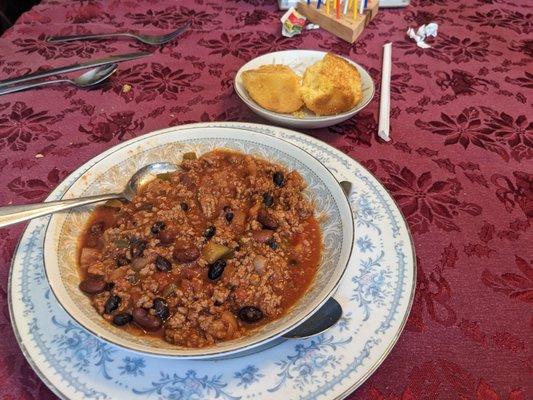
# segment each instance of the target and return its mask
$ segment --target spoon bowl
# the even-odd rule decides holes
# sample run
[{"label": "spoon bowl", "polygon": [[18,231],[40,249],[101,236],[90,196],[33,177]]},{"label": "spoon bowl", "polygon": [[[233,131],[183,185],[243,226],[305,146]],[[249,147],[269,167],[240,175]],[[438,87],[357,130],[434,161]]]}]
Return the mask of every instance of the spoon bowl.
[{"label": "spoon bowl", "polygon": [[106,64],[89,70],[84,73],[76,78],[70,80],[70,82],[76,86],[83,88],[91,86],[96,85],[102,82],[112,75],[116,70],[118,66],[117,64]]},{"label": "spoon bowl", "polygon": [[133,174],[122,193],[124,198],[131,201],[138,192],[141,187],[145,185],[150,181],[156,178],[158,174],[163,174],[175,172],[178,168],[178,166],[172,163],[164,162],[160,162],[147,165],[138,170],[135,174]]}]

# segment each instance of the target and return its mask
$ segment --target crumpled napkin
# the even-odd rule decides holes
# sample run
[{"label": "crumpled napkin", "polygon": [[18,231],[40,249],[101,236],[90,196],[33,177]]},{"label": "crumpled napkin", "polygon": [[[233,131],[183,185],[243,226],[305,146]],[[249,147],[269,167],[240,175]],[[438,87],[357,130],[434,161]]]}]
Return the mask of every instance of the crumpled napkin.
[{"label": "crumpled napkin", "polygon": [[416,41],[417,46],[425,49],[432,47],[428,44],[424,42],[426,38],[431,36],[436,37],[438,30],[438,24],[433,22],[426,25],[420,26],[416,32],[413,28],[408,28],[407,35],[412,39]]}]

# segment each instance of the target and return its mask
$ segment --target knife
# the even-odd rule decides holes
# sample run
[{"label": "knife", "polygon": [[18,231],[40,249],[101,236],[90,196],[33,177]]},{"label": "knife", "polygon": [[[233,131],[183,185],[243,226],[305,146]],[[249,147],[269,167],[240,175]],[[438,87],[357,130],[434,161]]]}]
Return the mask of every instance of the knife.
[{"label": "knife", "polygon": [[132,60],[148,56],[152,54],[148,52],[134,52],[136,53],[131,53],[108,57],[104,58],[80,63],[52,69],[30,73],[19,77],[0,80],[0,87],[2,87],[18,83],[30,81],[35,79],[53,76],[61,73],[65,73],[100,66],[106,64]]}]

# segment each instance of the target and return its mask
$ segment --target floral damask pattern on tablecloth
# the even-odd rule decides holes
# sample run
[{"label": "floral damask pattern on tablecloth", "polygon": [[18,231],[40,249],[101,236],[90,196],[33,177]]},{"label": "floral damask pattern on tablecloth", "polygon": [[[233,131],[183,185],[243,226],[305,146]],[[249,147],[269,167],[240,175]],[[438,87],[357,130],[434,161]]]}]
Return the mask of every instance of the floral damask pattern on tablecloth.
[{"label": "floral damask pattern on tablecloth", "polygon": [[[362,163],[384,183],[402,209],[412,231],[418,258],[417,292],[406,330],[388,360],[350,399],[477,399],[523,400],[533,397],[531,335],[533,292],[532,254],[533,182],[532,59],[533,7],[528,1],[484,0],[449,2],[442,0],[413,0],[407,9],[382,10],[355,44],[348,44],[319,29],[291,38],[281,37],[276,1],[265,0],[191,1],[91,0],[79,2],[45,0],[24,15],[0,39],[0,79],[47,68],[114,54],[141,50],[154,52],[151,57],[124,63],[106,85],[84,92],[65,85],[0,97],[0,204],[18,204],[40,201],[69,173],[92,157],[115,144],[153,130],[189,122],[224,120],[261,121],[240,102],[232,87],[233,75],[244,62],[266,52],[295,48],[328,50],[350,57],[367,68],[379,86],[382,44],[393,40],[393,66],[390,143],[381,143],[376,134],[378,98],[354,118],[329,129],[307,132],[339,148]],[[16,226],[0,230],[0,302],[4,311],[0,318],[0,399],[51,399],[55,398],[29,368],[12,335],[6,303],[6,289],[9,264],[22,227]],[[155,48],[127,40],[48,43],[44,39],[49,35],[132,29],[155,34],[171,29],[189,19],[192,28],[176,42]],[[216,380],[190,375],[161,377],[160,385],[177,398],[186,398],[188,384],[204,384],[207,397],[224,391]],[[369,259],[368,270],[363,270],[353,300],[364,306],[365,298],[380,296],[379,260]],[[439,35],[430,41],[432,48],[422,49],[404,35],[407,28],[433,21],[439,22]],[[85,336],[71,330],[63,346],[76,357],[101,357]],[[120,374],[142,377],[145,366],[135,358],[121,360]],[[244,365],[238,375],[243,388],[261,378],[252,366]],[[312,373],[312,363],[295,364],[288,354],[285,369],[291,373]],[[355,245],[362,254],[373,252],[372,237],[362,237]],[[316,346],[327,349],[328,344],[317,339]],[[301,348],[302,355],[316,350]],[[154,390],[149,381],[144,390]]]}]

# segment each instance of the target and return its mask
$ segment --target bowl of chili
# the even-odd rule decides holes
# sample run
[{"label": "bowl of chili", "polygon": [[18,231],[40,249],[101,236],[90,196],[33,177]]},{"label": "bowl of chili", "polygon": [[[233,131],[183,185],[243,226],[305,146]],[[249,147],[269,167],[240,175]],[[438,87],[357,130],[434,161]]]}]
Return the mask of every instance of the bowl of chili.
[{"label": "bowl of chili", "polygon": [[317,158],[284,139],[284,130],[265,127],[264,133],[247,129],[245,124],[210,123],[179,126],[157,131],[115,146],[80,167],[83,173],[79,179],[66,178],[70,185],[64,199],[120,190],[131,174],[144,165],[159,161],[173,162],[181,167],[176,174],[157,177],[130,203],[121,202],[60,213],[51,217],[46,230],[44,259],[46,275],[54,294],[67,312],[87,330],[111,343],[136,351],[165,357],[208,358],[230,355],[267,344],[301,324],[332,296],[346,270],[353,246],[353,215],[346,197],[334,176]]}]

